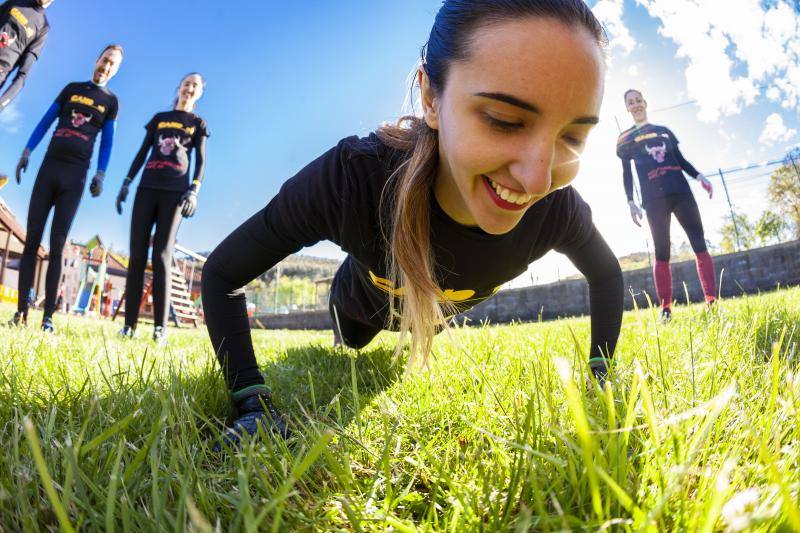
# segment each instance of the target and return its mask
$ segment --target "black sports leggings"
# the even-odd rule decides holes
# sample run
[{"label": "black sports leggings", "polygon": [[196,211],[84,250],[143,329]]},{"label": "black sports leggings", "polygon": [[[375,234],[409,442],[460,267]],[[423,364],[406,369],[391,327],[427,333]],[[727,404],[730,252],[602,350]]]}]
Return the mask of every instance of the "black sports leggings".
[{"label": "black sports leggings", "polygon": [[152,294],[154,306],[154,326],[164,326],[169,306],[169,289],[171,264],[174,244],[181,218],[180,210],[178,204],[183,192],[166,191],[138,188],[133,206],[131,223],[130,256],[126,282],[125,324],[133,328],[136,327],[143,290],[144,278],[151,233],[155,223],[152,258],[153,270],[153,283]]},{"label": "black sports leggings", "polygon": [[33,188],[28,211],[26,240],[21,260],[18,289],[18,312],[27,314],[29,303],[28,295],[33,285],[36,265],[36,252],[39,247],[50,211],[54,208],[54,216],[51,224],[49,257],[46,277],[44,314],[45,318],[53,315],[56,307],[56,301],[63,263],[62,256],[67,237],[79,205],[84,188],[87,170],[85,166],[66,163],[46,158],[40,168]]},{"label": "black sports leggings", "polygon": [[654,242],[656,261],[669,261],[670,255],[670,229],[671,215],[674,214],[686,233],[695,254],[707,251],[702,222],[697,204],[692,194],[680,194],[662,197],[649,200],[645,206],[646,214]]}]

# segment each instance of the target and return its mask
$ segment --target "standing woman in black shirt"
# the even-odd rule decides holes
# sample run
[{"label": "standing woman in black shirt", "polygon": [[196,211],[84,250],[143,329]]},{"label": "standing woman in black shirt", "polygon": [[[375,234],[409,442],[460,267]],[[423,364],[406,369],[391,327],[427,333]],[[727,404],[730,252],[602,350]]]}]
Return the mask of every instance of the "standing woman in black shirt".
[{"label": "standing woman in black shirt", "polygon": [[712,184],[686,160],[678,147],[679,141],[672,131],[665,127],[648,123],[647,104],[640,91],[631,88],[624,95],[627,110],[635,121],[634,125],[620,135],[617,145],[617,155],[622,159],[624,187],[633,221],[638,227],[643,214],[633,199],[633,181],[631,162],[635,162],[642,198],[642,206],[645,210],[654,243],[656,261],[653,272],[656,289],[662,308],[662,321],[671,320],[672,292],[672,278],[670,266],[670,221],[673,214],[684,229],[696,256],[696,267],[706,301],[711,305],[716,299],[717,288],[713,260],[707,250],[702,222],[698,207],[685,176],[684,172],[697,180],[711,198],[713,194]]},{"label": "standing woman in black shirt", "polygon": [[43,49],[49,33],[50,27],[44,10],[51,5],[54,0],[9,0],[0,5],[0,88],[4,85],[10,74],[16,68],[16,72],[12,82],[0,97],[0,112],[7,107],[14,98],[19,94],[23,87],[28,74],[38,59]]},{"label": "standing woman in black shirt", "polygon": [[[120,332],[121,336],[132,337],[135,333],[143,290],[144,277],[151,234],[154,225],[152,261],[153,267],[153,284],[154,324],[153,339],[158,342],[165,340],[166,333],[165,324],[169,306],[169,285],[173,248],[181,217],[192,217],[196,209],[198,194],[205,170],[206,144],[209,132],[205,121],[193,111],[204,90],[204,80],[200,74],[192,73],[182,78],[172,111],[158,113],[146,124],[146,135],[118,195],[116,205],[118,213],[122,215],[122,205],[127,199],[129,188],[150,152],[134,202],[131,221],[130,256],[126,282],[125,325]],[[194,149],[194,167],[193,181],[189,177],[190,155]]]},{"label": "standing woman in black shirt", "polygon": [[569,184],[578,173],[579,155],[601,107],[604,81],[603,29],[582,0],[445,0],[437,15],[417,75],[423,116],[408,116],[364,138],[347,137],[288,181],[268,205],[238,228],[214,250],[204,268],[202,289],[205,315],[212,342],[239,415],[225,439],[234,446],[244,434],[254,434],[261,423],[286,437],[290,432],[272,404],[270,393],[259,370],[251,340],[243,286],[285,257],[321,240],[332,240],[349,254],[333,280],[330,299],[336,337],[352,348],[364,347],[381,329],[394,329],[411,338],[411,354],[426,357],[436,332],[447,325],[447,318],[492,296],[502,284],[525,272],[529,264],[554,249],[566,254],[589,281],[592,333],[588,368],[597,376],[604,375],[618,338],[623,302],[622,277],[617,260],[594,226],[589,207]]},{"label": "standing woman in black shirt", "polygon": [[27,321],[29,295],[34,281],[36,256],[50,211],[54,211],[50,233],[50,246],[45,288],[45,298],[42,330],[54,332],[52,317],[55,310],[62,265],[62,252],[81,199],[97,135],[101,134],[97,170],[90,186],[91,196],[96,197],[101,194],[103,182],[111,154],[119,106],[117,96],[105,86],[116,74],[123,60],[123,48],[118,45],[108,45],[96,60],[91,81],[70,83],[63,89],[34,130],[23,152],[16,169],[16,177],[18,184],[29,163],[29,157],[44,137],[53,122],[58,122],[36,178],[31,196],[28,212],[25,244],[20,265],[18,292],[18,310],[11,321],[12,325],[24,325]]}]

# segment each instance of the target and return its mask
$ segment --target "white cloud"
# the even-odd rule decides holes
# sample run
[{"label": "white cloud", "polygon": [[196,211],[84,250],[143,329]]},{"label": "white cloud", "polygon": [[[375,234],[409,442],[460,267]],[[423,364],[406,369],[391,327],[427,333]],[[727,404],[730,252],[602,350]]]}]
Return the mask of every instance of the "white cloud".
[{"label": "white cloud", "polygon": [[602,23],[606,29],[609,35],[610,44],[610,51],[612,52],[618,49],[624,54],[630,53],[636,47],[636,43],[628,29],[622,21],[623,6],[624,0],[599,0],[595,5],[592,10],[595,15]]},{"label": "white cloud", "polygon": [[628,75],[632,78],[635,78],[639,76],[639,71],[638,66],[634,64],[629,66],[627,71]]},{"label": "white cloud", "polygon": [[8,133],[18,133],[22,120],[22,113],[16,108],[16,102],[12,101],[5,109],[0,112],[0,129],[1,129]]},{"label": "white cloud", "polygon": [[660,33],[678,44],[677,57],[686,59],[688,63],[685,74],[689,98],[696,100],[700,108],[698,117],[711,123],[721,116],[737,114],[766,90],[765,85],[773,85],[776,89],[768,93],[769,98],[780,102],[787,109],[800,108],[800,40],[796,37],[800,30],[800,19],[786,0],[782,0],[767,10],[759,0],[635,0],[661,22]]},{"label": "white cloud", "polygon": [[772,145],[779,143],[784,143],[790,141],[798,132],[794,129],[787,128],[784,123],[781,115],[777,113],[773,113],[767,117],[764,128],[759,138],[759,142],[763,144]]}]

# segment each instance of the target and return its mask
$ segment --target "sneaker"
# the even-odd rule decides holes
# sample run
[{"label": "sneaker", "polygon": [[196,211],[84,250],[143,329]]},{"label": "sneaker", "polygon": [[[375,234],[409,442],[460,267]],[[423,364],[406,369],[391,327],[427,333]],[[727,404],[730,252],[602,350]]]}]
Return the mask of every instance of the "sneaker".
[{"label": "sneaker", "polygon": [[670,308],[663,308],[661,313],[661,317],[660,320],[662,324],[665,324],[671,321],[672,316]]},{"label": "sneaker", "polygon": [[7,322],[8,326],[13,327],[22,327],[27,326],[27,316],[19,311],[14,314],[12,319]]},{"label": "sneaker", "polygon": [[132,339],[135,337],[135,330],[132,326],[125,325],[123,328],[118,331],[118,337]]},{"label": "sneaker", "polygon": [[166,342],[167,334],[166,328],[163,326],[155,326],[153,332],[152,340],[158,344],[163,344]]},{"label": "sneaker", "polygon": [[234,449],[238,448],[245,438],[257,435],[259,426],[263,427],[268,432],[275,432],[287,441],[292,434],[280,414],[271,403],[271,394],[265,393],[247,397],[238,405],[239,417],[224,433],[220,442],[214,443],[213,451],[218,452],[223,449],[223,445]]},{"label": "sneaker", "polygon": [[44,317],[42,321],[41,327],[42,331],[46,332],[47,333],[55,333],[55,329],[51,317]]}]

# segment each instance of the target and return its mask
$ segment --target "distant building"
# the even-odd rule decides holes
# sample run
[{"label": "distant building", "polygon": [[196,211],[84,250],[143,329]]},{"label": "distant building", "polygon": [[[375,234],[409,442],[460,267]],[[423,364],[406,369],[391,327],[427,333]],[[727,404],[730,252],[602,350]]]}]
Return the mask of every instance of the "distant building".
[{"label": "distant building", "polygon": [[[0,300],[9,303],[17,303],[18,274],[20,261],[24,246],[26,232],[23,226],[19,223],[11,210],[0,196]],[[36,272],[34,279],[34,293],[37,297],[44,289],[43,273],[47,266],[47,250],[41,245],[37,251]]]}]

